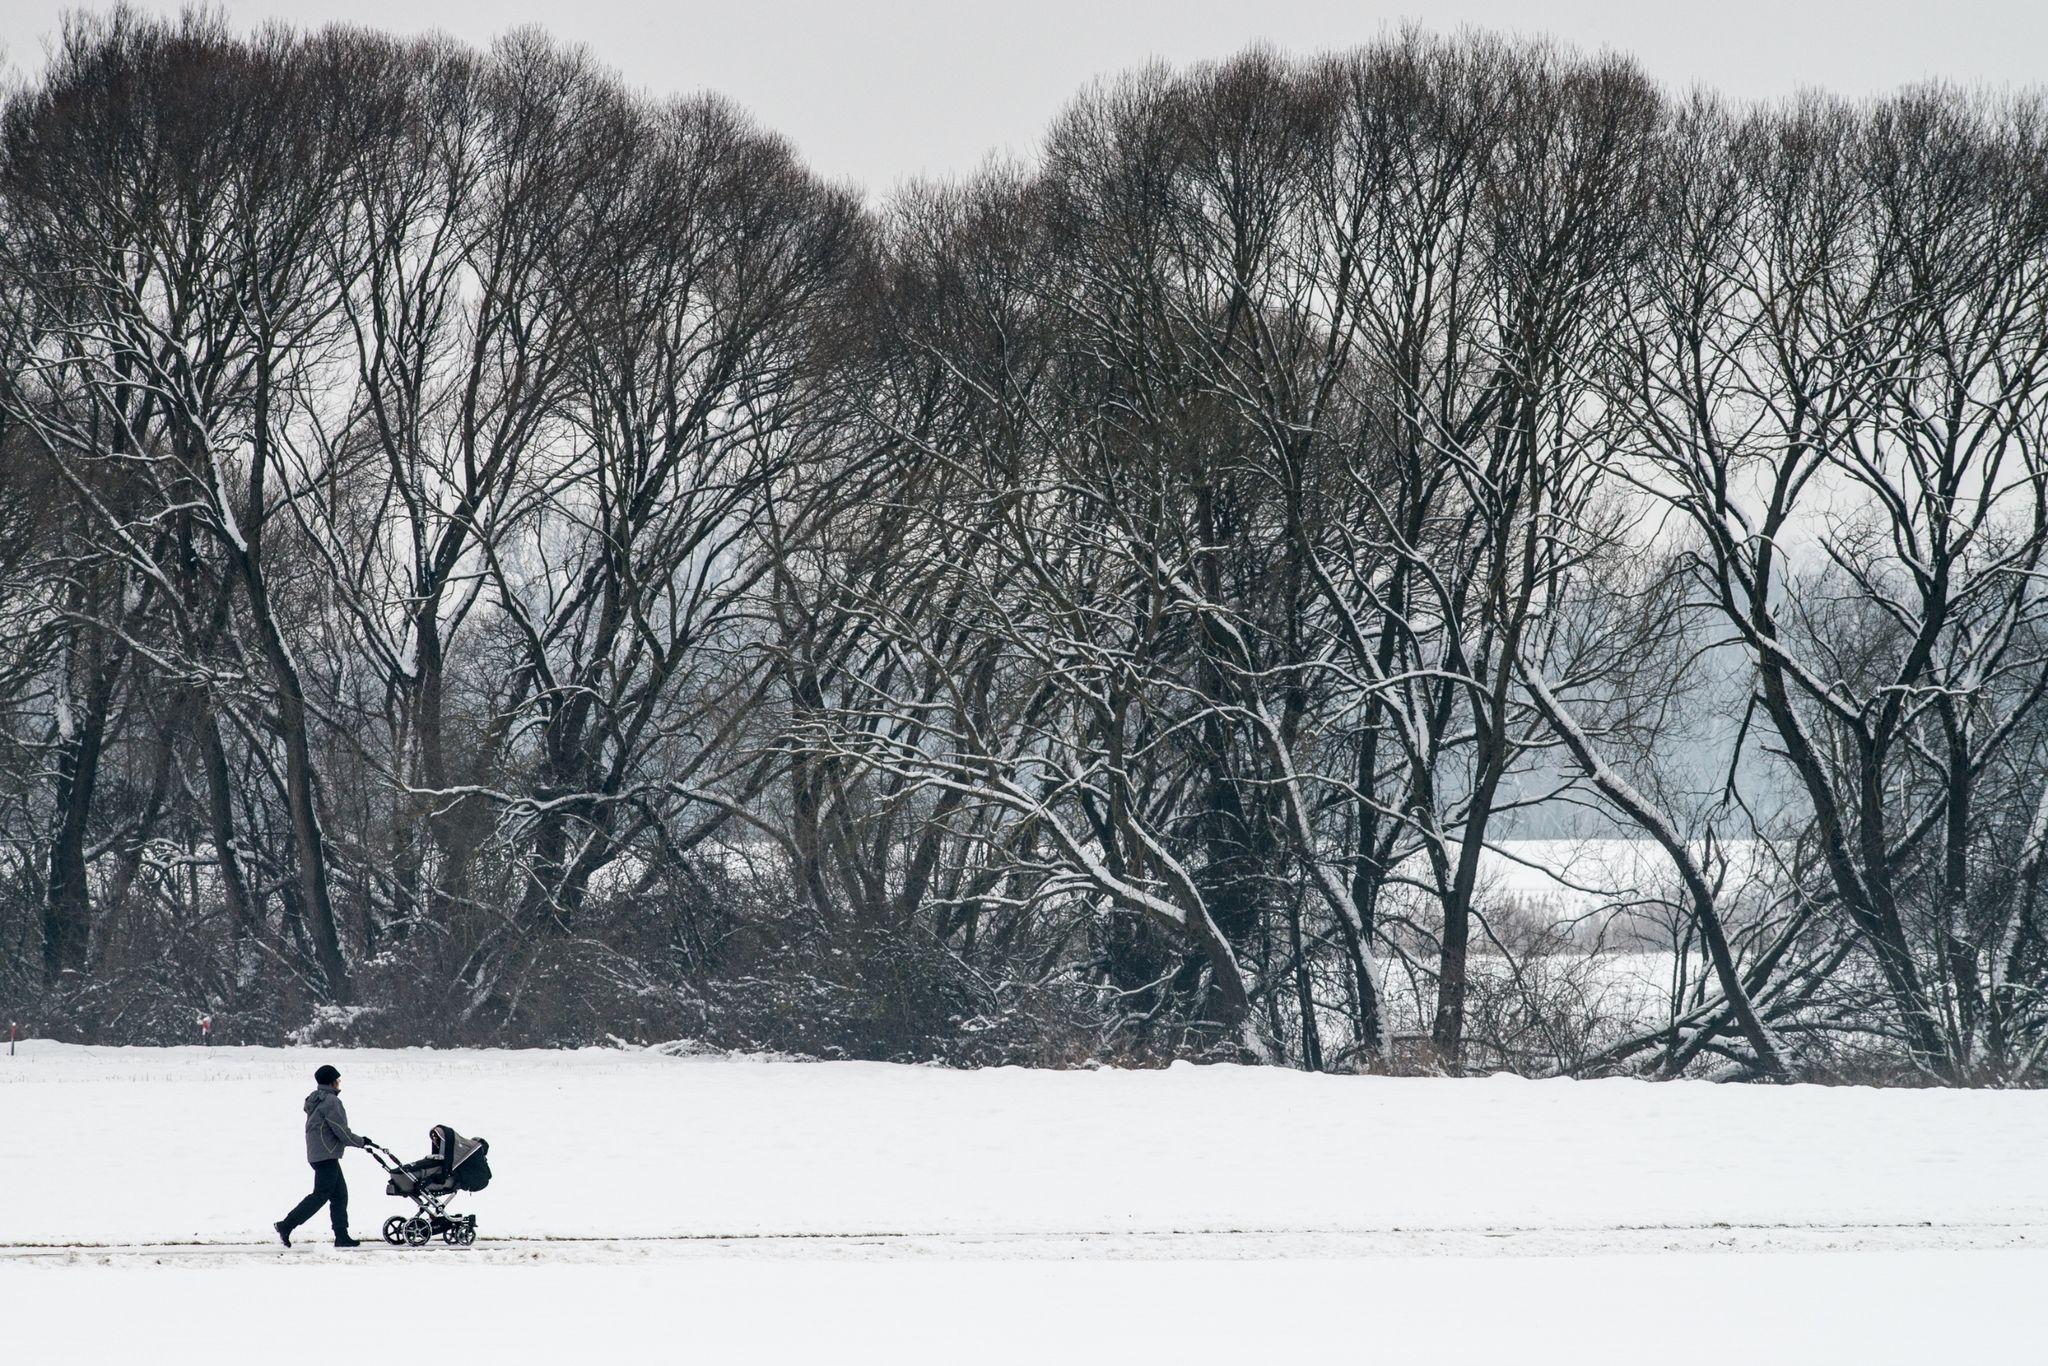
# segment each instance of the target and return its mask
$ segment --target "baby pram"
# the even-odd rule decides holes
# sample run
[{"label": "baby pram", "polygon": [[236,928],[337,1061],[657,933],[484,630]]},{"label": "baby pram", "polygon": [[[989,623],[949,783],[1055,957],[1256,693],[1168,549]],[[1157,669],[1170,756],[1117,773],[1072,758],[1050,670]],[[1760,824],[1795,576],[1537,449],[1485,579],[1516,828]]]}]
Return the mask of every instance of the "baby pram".
[{"label": "baby pram", "polygon": [[475,1215],[450,1215],[445,1205],[457,1192],[482,1190],[490,1181],[487,1140],[464,1137],[446,1125],[436,1125],[429,1131],[431,1151],[426,1158],[403,1164],[387,1149],[371,1144],[365,1147],[389,1175],[387,1194],[412,1199],[418,1212],[413,1216],[396,1215],[386,1220],[381,1231],[386,1241],[394,1245],[423,1246],[438,1234],[449,1246],[467,1246],[476,1240]]}]

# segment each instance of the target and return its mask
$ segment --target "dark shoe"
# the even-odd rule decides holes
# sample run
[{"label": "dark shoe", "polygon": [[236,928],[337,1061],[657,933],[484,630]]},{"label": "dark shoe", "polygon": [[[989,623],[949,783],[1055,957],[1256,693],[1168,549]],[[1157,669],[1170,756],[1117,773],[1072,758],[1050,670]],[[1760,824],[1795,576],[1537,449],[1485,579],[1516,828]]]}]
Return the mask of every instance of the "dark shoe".
[{"label": "dark shoe", "polygon": [[339,1248],[353,1248],[361,1245],[360,1241],[346,1234],[340,1234],[335,1239],[335,1246]]},{"label": "dark shoe", "polygon": [[274,1223],[273,1227],[284,1246],[291,1247],[290,1229],[283,1221]]}]

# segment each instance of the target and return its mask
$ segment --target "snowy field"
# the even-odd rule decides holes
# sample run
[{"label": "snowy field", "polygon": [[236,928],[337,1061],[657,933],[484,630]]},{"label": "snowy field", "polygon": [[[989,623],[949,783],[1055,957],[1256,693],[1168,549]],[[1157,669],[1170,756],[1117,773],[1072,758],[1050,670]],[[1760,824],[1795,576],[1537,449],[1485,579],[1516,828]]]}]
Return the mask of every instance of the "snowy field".
[{"label": "snowy field", "polygon": [[[1020,1360],[1199,1350],[1203,1360],[1310,1350],[1412,1361],[1727,1361],[1819,1361],[1962,1360],[1979,1350],[2032,1360],[2048,1240],[2048,1094],[1321,1077],[1268,1069],[1183,1066],[1145,1073],[985,1071],[670,1057],[655,1053],[89,1049],[33,1042],[0,1063],[0,1361],[272,1361],[307,1350],[347,1358],[456,1351],[487,1361]],[[320,1060],[336,1061],[355,1126],[410,1157],[437,1121],[491,1139],[494,1183],[469,1201],[483,1238],[473,1250],[326,1247],[324,1215],[286,1252],[267,1229],[305,1189],[298,1105]],[[402,1208],[366,1156],[346,1159],[359,1237]]]}]

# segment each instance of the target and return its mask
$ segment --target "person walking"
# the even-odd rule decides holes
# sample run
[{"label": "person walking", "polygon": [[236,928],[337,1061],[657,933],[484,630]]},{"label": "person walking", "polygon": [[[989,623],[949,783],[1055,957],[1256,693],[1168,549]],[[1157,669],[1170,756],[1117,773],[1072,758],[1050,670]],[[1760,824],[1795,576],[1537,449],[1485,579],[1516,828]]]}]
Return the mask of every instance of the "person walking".
[{"label": "person walking", "polygon": [[272,1226],[286,1247],[291,1245],[291,1233],[310,1218],[325,1204],[329,1208],[335,1245],[344,1249],[361,1245],[350,1234],[348,1224],[348,1192],[339,1161],[347,1147],[368,1147],[371,1141],[349,1129],[346,1113],[338,1095],[340,1074],[332,1065],[322,1065],[314,1074],[316,1089],[304,1100],[306,1153],[314,1174],[313,1190],[282,1220]]}]

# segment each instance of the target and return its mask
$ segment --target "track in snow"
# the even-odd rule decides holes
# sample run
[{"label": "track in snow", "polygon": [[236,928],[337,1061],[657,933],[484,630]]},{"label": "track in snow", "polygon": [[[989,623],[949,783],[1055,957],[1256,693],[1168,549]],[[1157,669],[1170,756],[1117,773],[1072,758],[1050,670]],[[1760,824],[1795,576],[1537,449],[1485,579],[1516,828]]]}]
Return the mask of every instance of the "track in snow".
[{"label": "track in snow", "polygon": [[941,1233],[890,1232],[706,1234],[630,1238],[486,1236],[473,1248],[399,1248],[368,1240],[359,1250],[339,1251],[318,1238],[288,1250],[271,1243],[199,1241],[154,1243],[0,1243],[0,1261],[61,1266],[151,1264],[187,1267],[256,1263],[322,1265],[423,1258],[444,1264],[635,1263],[698,1259],[812,1260],[1234,1260],[1507,1256],[1540,1257],[1609,1254],[1992,1250],[2048,1247],[2048,1224],[1915,1224],[1713,1225],[1561,1228],[1400,1228],[1373,1230],[1210,1229],[1206,1230]]}]

